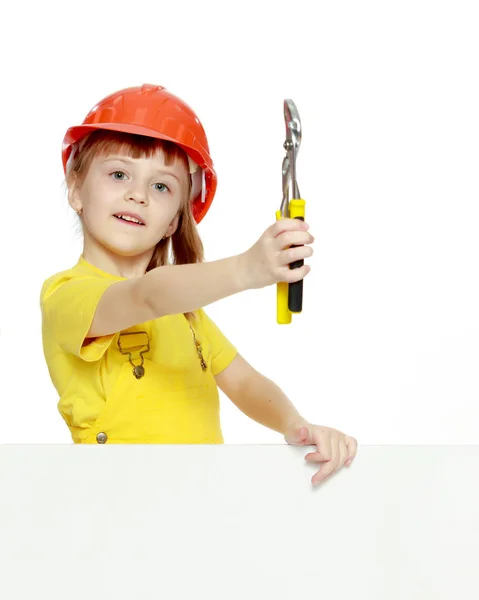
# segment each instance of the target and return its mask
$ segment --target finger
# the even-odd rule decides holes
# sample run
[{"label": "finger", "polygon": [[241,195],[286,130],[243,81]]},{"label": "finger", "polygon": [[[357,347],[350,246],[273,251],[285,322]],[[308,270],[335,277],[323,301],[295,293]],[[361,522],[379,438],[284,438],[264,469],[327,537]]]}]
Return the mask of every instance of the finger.
[{"label": "finger", "polygon": [[312,246],[298,246],[300,247],[289,248],[280,252],[279,257],[279,263],[281,266],[288,265],[295,261],[311,257],[314,252]]},{"label": "finger", "polygon": [[279,274],[278,280],[282,282],[291,283],[304,279],[309,273],[312,268],[308,265],[304,265],[296,269],[282,268]]},{"label": "finger", "polygon": [[314,475],[311,480],[312,484],[316,486],[317,485],[325,481],[335,470],[334,465],[330,462],[326,462],[321,466],[321,470]]},{"label": "finger", "polygon": [[326,429],[319,429],[314,435],[313,442],[317,449],[316,453],[319,454],[323,461],[327,461],[331,460],[332,456],[331,439],[331,434],[330,430]]},{"label": "finger", "polygon": [[312,244],[315,238],[310,232],[306,231],[288,231],[280,234],[275,238],[275,242],[279,247],[281,249],[285,249],[290,247],[294,245],[303,245]]},{"label": "finger", "polygon": [[320,453],[316,451],[317,452],[312,452],[305,455],[305,460],[310,463],[314,463],[315,462],[320,463],[325,462],[329,462],[330,458],[324,458]]},{"label": "finger", "polygon": [[336,469],[336,471],[340,470],[344,465],[349,456],[348,448],[345,441],[344,436],[341,436],[339,440],[339,463]]},{"label": "finger", "polygon": [[331,458],[324,458],[319,452],[316,452],[308,454],[305,456],[305,460],[309,463],[326,463],[330,462]]},{"label": "finger", "polygon": [[[346,443],[343,439],[340,439],[339,444],[339,449],[338,453],[339,459],[336,461],[337,465],[336,470],[342,467],[348,459],[349,455],[348,449]],[[317,452],[311,452],[304,457],[307,462],[325,462],[325,459]],[[334,457],[330,461],[334,462]],[[334,456],[334,451],[332,455]]]},{"label": "finger", "polygon": [[305,230],[309,229],[309,226],[310,225],[299,219],[293,219],[288,218],[284,219],[279,219],[272,225],[268,228],[267,232],[271,237],[276,237],[282,233],[288,231],[296,231]]},{"label": "finger", "polygon": [[308,442],[310,434],[309,433],[309,429],[305,426],[301,426],[303,427],[296,428],[292,433],[288,433],[286,437],[288,442],[293,445],[306,445]]},{"label": "finger", "polygon": [[334,467],[334,471],[336,471],[340,465],[341,457],[341,450],[340,443],[341,439],[339,435],[333,434],[331,437],[331,447],[332,457],[330,462]]},{"label": "finger", "polygon": [[340,447],[339,443],[340,439],[338,435],[332,435],[330,440],[331,446],[331,460],[324,464],[319,472],[314,475],[311,480],[312,484],[316,485],[322,482],[333,473],[337,470],[340,463]]},{"label": "finger", "polygon": [[345,436],[345,442],[347,446],[348,450],[348,457],[345,463],[345,466],[350,466],[350,465],[354,459],[357,454],[357,450],[358,446],[357,441],[355,438],[349,436]]}]

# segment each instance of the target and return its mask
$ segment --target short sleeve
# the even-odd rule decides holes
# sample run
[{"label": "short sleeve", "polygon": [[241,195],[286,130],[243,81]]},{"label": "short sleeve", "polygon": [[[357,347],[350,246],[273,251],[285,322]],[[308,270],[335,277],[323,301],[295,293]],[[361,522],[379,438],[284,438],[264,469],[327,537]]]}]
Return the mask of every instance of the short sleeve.
[{"label": "short sleeve", "polygon": [[215,376],[225,369],[232,361],[237,354],[237,350],[233,344],[228,339],[208,315],[202,309],[197,312],[201,321],[203,330],[207,338],[211,349],[212,357],[212,372]]},{"label": "short sleeve", "polygon": [[88,344],[84,344],[86,336],[92,323],[99,300],[108,287],[117,282],[113,280],[93,277],[64,276],[59,278],[47,280],[43,286],[41,293],[42,326],[44,339],[57,344],[66,352],[74,355],[88,362],[92,362],[100,359],[108,348],[115,334],[100,337],[90,340]]}]

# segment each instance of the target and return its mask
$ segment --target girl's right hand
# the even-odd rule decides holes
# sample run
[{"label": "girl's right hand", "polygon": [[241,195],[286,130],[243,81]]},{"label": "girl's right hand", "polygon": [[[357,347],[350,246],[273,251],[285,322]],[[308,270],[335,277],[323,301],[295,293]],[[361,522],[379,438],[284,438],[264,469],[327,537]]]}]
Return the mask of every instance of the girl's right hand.
[{"label": "girl's right hand", "polygon": [[[306,230],[310,227],[299,219],[280,219],[267,229],[255,244],[241,256],[243,269],[242,277],[247,289],[255,289],[265,287],[280,282],[292,283],[304,279],[311,269],[307,264],[293,270],[289,268],[290,263],[307,258],[313,254],[313,250],[310,246],[315,238]],[[299,246],[294,248],[290,246]]]}]

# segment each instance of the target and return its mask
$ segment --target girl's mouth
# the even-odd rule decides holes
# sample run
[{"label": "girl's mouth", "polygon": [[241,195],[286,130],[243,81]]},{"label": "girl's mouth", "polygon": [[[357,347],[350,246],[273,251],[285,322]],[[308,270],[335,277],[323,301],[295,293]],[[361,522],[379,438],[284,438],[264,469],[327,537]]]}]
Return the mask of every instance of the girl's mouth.
[{"label": "girl's mouth", "polygon": [[126,224],[132,225],[135,226],[144,226],[145,224],[140,218],[139,216],[125,213],[119,213],[114,215],[114,217],[121,221],[122,221]]}]

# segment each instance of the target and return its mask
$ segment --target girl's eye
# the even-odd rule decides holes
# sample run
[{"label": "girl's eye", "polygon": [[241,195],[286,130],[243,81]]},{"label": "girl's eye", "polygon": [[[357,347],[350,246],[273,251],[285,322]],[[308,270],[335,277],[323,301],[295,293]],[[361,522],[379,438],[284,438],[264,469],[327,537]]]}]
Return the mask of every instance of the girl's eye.
[{"label": "girl's eye", "polygon": [[[114,180],[121,181],[123,180],[127,177],[125,173],[121,171],[115,171],[110,174],[113,178]],[[162,183],[155,183],[154,186],[155,190],[161,192],[165,192],[169,191],[169,187]]]},{"label": "girl's eye", "polygon": [[169,189],[165,184],[161,183],[157,183],[155,184],[154,185],[156,190],[160,192],[170,191],[169,190]]},{"label": "girl's eye", "polygon": [[123,180],[124,177],[126,177],[125,173],[121,171],[116,171],[111,174],[115,180]]}]

